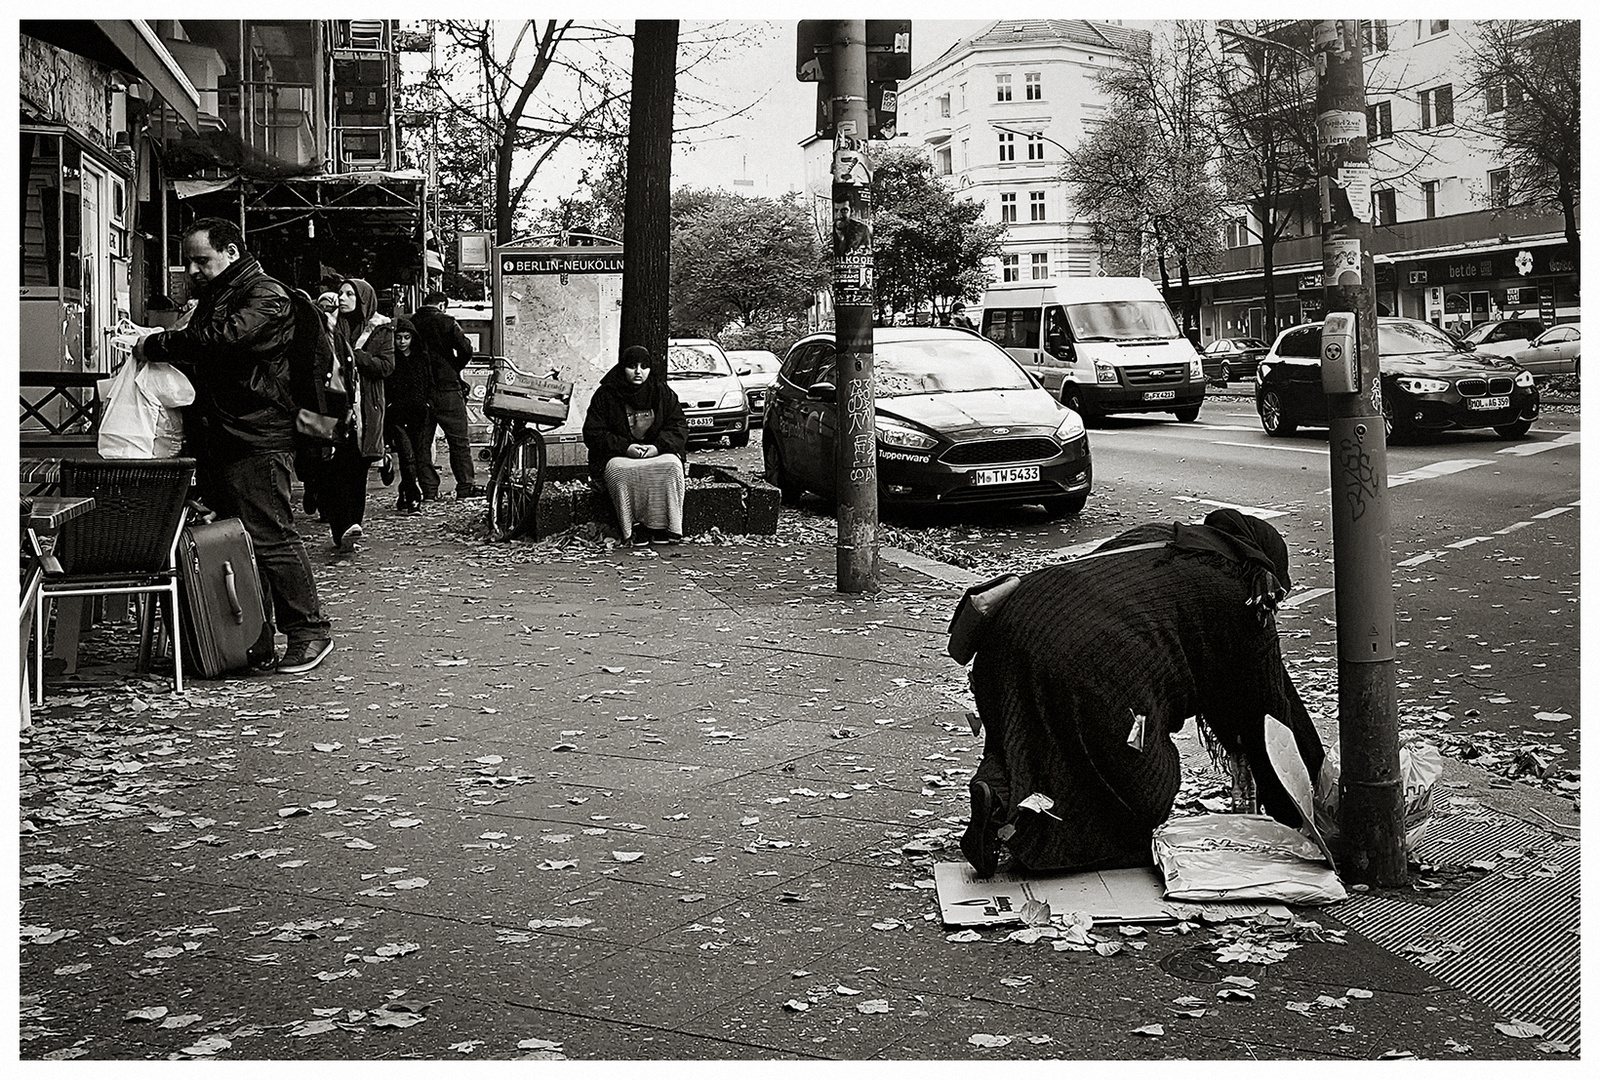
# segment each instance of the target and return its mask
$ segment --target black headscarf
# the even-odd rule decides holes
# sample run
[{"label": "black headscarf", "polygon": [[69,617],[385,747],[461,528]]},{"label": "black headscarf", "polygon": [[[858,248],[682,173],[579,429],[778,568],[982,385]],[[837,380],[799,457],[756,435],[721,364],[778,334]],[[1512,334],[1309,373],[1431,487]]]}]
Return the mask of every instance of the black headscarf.
[{"label": "black headscarf", "polygon": [[1287,547],[1279,531],[1266,522],[1233,509],[1219,509],[1207,515],[1202,526],[1174,523],[1173,547],[1181,551],[1218,553],[1238,565],[1249,590],[1248,606],[1256,608],[1263,625],[1291,585]]},{"label": "black headscarf", "polygon": [[[618,396],[629,406],[636,409],[655,408],[658,395],[656,385],[659,376],[654,369],[659,363],[643,345],[633,345],[624,349],[617,364],[605,381],[610,381]],[[652,370],[643,383],[635,385],[628,381],[623,368],[629,363],[640,359],[649,360]]]}]

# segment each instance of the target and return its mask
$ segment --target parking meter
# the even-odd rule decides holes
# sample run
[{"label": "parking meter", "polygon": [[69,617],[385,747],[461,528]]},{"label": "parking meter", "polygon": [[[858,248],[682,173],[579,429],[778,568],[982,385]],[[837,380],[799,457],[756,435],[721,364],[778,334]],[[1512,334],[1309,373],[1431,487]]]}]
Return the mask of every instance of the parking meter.
[{"label": "parking meter", "polygon": [[1357,392],[1359,375],[1356,314],[1352,312],[1333,312],[1326,315],[1322,328],[1321,343],[1321,369],[1323,390],[1331,394],[1351,394]]}]

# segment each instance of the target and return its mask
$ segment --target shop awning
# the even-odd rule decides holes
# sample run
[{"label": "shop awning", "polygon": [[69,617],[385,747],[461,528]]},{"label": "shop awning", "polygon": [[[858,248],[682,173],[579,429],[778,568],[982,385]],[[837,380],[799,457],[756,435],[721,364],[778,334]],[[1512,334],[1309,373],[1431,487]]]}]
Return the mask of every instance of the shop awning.
[{"label": "shop awning", "polygon": [[147,83],[192,131],[199,131],[199,94],[179,65],[144,20],[20,20],[21,33],[127,73]]}]

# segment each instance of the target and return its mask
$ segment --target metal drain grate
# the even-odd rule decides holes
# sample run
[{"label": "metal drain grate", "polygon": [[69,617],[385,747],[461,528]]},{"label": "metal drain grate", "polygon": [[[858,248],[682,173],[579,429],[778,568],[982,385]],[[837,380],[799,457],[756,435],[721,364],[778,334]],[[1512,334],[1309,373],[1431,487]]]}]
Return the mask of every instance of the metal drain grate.
[{"label": "metal drain grate", "polygon": [[[1382,896],[1357,895],[1327,911],[1381,946],[1399,953],[1442,981],[1493,1006],[1512,1017],[1542,1023],[1550,1037],[1569,1043],[1575,1056],[1580,1048],[1581,954],[1579,932],[1581,853],[1577,843],[1565,843],[1524,823],[1485,812],[1447,816],[1436,814],[1417,852],[1423,862],[1458,866],[1480,859],[1497,859],[1501,851],[1516,850],[1525,853],[1437,906],[1430,907]],[[1406,948],[1421,945],[1464,946],[1460,951],[1439,950],[1428,962]]]}]

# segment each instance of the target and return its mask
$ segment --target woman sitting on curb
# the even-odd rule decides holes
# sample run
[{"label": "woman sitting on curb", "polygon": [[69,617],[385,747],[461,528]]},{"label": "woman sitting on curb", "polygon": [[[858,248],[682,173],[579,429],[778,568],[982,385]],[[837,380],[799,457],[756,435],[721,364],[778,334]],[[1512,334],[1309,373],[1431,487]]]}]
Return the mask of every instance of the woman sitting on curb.
[{"label": "woman sitting on curb", "polygon": [[603,377],[590,402],[583,430],[593,480],[608,492],[624,542],[638,547],[650,542],[675,543],[681,540],[685,482],[684,458],[687,439],[687,422],[679,399],[666,382],[664,370],[652,379],[656,365],[646,347],[635,345],[624,350],[618,364]]}]

